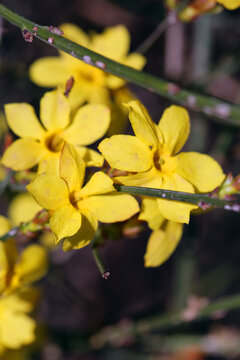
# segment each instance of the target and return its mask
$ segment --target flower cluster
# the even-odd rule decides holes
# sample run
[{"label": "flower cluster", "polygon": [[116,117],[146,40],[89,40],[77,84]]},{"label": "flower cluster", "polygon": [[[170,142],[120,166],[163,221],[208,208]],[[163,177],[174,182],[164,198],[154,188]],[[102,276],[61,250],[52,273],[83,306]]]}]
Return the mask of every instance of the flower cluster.
[{"label": "flower cluster", "polygon": [[[121,101],[129,101],[134,97],[126,87],[126,81],[113,75],[108,74],[104,72],[105,64],[101,62],[92,63],[91,58],[87,55],[83,57],[84,63],[72,56],[60,51],[59,56],[51,57],[44,57],[37,60],[30,66],[30,79],[39,86],[50,87],[59,87],[64,91],[68,80],[73,78],[73,86],[68,96],[71,109],[74,111],[81,105],[86,102],[90,103],[107,105],[111,109],[112,115],[111,126],[108,131],[115,134],[119,129],[123,129],[126,121],[126,114],[121,105]],[[130,44],[130,35],[126,27],[121,25],[106,28],[101,35],[92,32],[90,36],[84,32],[76,25],[69,23],[65,23],[60,26],[63,36],[89,49],[125,65],[141,70],[146,63],[145,56],[135,52],[128,55]]]},{"label": "flower cluster", "polygon": [[[37,59],[30,67],[29,74],[31,81],[40,86],[51,88],[40,98],[39,113],[29,103],[11,103],[5,105],[4,115],[9,128],[17,139],[6,144],[0,165],[1,179],[11,179],[7,184],[23,186],[24,193],[14,197],[8,211],[8,219],[0,215],[0,263],[0,358],[5,351],[17,349],[34,341],[36,323],[30,315],[35,306],[39,293],[31,284],[46,275],[48,263],[47,253],[53,242],[61,253],[91,245],[93,249],[109,239],[104,237],[113,224],[120,229],[119,238],[132,231],[124,229],[125,224],[134,224],[132,234],[138,232],[143,222],[151,231],[143,260],[146,267],[156,267],[164,263],[174,252],[183,234],[183,225],[189,223],[191,212],[198,209],[200,202],[190,203],[170,200],[165,194],[171,191],[191,194],[211,193],[218,187],[219,200],[239,192],[239,178],[226,177],[220,165],[211,157],[202,153],[181,151],[187,142],[190,132],[190,119],[186,108],[174,105],[167,107],[157,125],[152,119],[147,109],[126,87],[126,81],[115,76],[104,72],[105,64],[86,55],[79,61],[72,50],[71,55],[60,51],[58,55]],[[89,49],[125,65],[141,70],[146,62],[144,56],[135,52],[129,54],[131,36],[124,25],[106,28],[102,34],[87,34],[74,24],[66,23],[57,30],[59,34]],[[221,7],[217,3],[231,10],[240,6],[240,0],[190,0],[181,8],[177,7],[178,0],[165,0],[169,9],[180,9],[177,16],[184,21],[189,21],[202,14]],[[162,197],[135,196],[123,192],[124,186],[144,188],[161,189]],[[133,131],[131,135],[121,134],[124,124],[129,119]],[[40,240],[45,229],[50,234],[49,243]],[[17,231],[26,238],[22,242],[17,239]],[[19,231],[26,221],[26,232]]]},{"label": "flower cluster", "polygon": [[[40,279],[46,274],[48,263],[47,251],[42,246],[35,244],[28,246],[20,253],[17,248],[15,239],[11,237],[6,241],[0,243],[0,323],[0,355],[7,349],[18,349],[24,345],[30,344],[34,341],[36,324],[29,314],[33,309],[39,295],[38,291],[30,285],[34,282]],[[4,217],[0,215],[0,235],[5,234],[11,227],[10,222]]]},{"label": "flower cluster", "polygon": [[[210,192],[222,183],[225,177],[219,164],[209,156],[193,152],[180,152],[188,137],[190,130],[190,122],[188,113],[183,107],[171,106],[165,110],[158,125],[154,123],[145,107],[140,101],[127,98],[124,104],[125,112],[129,112],[129,118],[135,135],[114,135],[101,141],[98,146],[99,152],[89,147],[105,135],[111,124],[111,118],[115,117],[112,104],[117,90],[124,89],[125,81],[112,75],[105,74],[99,63],[100,70],[89,65],[90,61],[81,62],[72,56],[61,53],[56,57],[49,57],[36,60],[30,68],[30,78],[39,85],[57,88],[44,94],[40,102],[39,118],[32,106],[26,103],[14,103],[5,105],[5,114],[9,127],[19,138],[7,148],[2,158],[3,165],[16,171],[36,171],[34,177],[26,187],[40,207],[48,211],[50,227],[54,236],[56,244],[62,242],[63,250],[79,249],[91,242],[102,223],[106,224],[126,221],[138,213],[138,221],[145,221],[153,232],[149,239],[145,256],[145,266],[159,266],[172,254],[181,238],[184,223],[188,223],[191,211],[197,208],[197,205],[159,198],[135,198],[131,195],[116,192],[115,184],[179,191],[190,193]],[[120,62],[139,69],[143,67],[145,60],[142,55],[136,53],[128,54],[130,40],[128,31],[122,25],[107,29],[101,34],[95,34],[90,37],[73,24],[64,24],[61,28],[67,38]],[[70,78],[74,79],[73,87],[65,91],[66,82]],[[92,167],[101,168],[94,172]]]}]

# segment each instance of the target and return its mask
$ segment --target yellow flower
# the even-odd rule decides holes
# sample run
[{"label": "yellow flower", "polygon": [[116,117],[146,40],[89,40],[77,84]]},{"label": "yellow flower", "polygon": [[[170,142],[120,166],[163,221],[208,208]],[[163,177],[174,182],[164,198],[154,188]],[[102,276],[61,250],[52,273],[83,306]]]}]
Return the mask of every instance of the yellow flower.
[{"label": "yellow flower", "polygon": [[94,236],[98,226],[98,221],[109,223],[123,221],[127,219],[139,211],[138,203],[132,196],[125,194],[120,194],[116,193],[112,181],[107,175],[102,172],[96,172],[84,187],[82,188],[85,174],[85,167],[84,163],[78,155],[75,149],[71,145],[66,144],[63,149],[60,160],[60,167],[59,176],[51,174],[43,174],[36,176],[27,188],[41,206],[52,211],[52,215],[50,219],[50,226],[56,237],[56,243],[65,237],[62,249],[67,250],[80,248],[88,244]]},{"label": "yellow flower", "polygon": [[35,335],[34,333],[36,325],[34,320],[29,317],[28,313],[32,311],[34,304],[36,301],[37,292],[32,289],[28,289],[21,292],[22,293],[17,292],[7,296],[0,298],[0,346],[1,350],[8,349],[18,349],[23,346],[32,343],[35,339]]},{"label": "yellow flower", "polygon": [[75,146],[79,154],[86,162],[88,166],[101,166],[103,162],[102,156],[96,152],[84,146],[91,144],[103,136],[109,127],[110,121],[110,111],[106,106],[99,104],[91,104],[81,107],[74,116],[71,123],[70,112],[70,107],[67,99],[59,89],[45,93],[40,102],[40,117],[42,124],[39,121],[32,106],[26,103],[14,103],[5,105],[6,118],[9,126],[14,133],[20,137],[5,152],[2,159],[2,164],[17,171],[28,169],[39,164],[38,171],[41,173],[46,171],[56,173],[59,166],[59,159],[64,140]]},{"label": "yellow flower", "polygon": [[240,0],[218,0],[216,1],[225,7],[230,10],[233,10],[239,7],[240,7]]},{"label": "yellow flower", "polygon": [[[194,152],[186,152],[178,153],[185,143],[188,137],[190,129],[190,123],[188,113],[184,108],[177,106],[172,106],[165,110],[163,115],[158,125],[153,122],[146,108],[138,101],[132,101],[127,104],[129,111],[129,118],[136,136],[122,135],[115,135],[108,139],[104,139],[99,145],[99,149],[112,168],[134,173],[134,174],[115,178],[115,181],[119,182],[125,185],[136,186],[144,186],[191,193],[198,192],[208,192],[220,185],[224,178],[222,170],[218,163],[209,156]],[[188,223],[190,211],[197,207],[191,204],[167,200],[158,198],[156,200],[159,210],[164,218],[175,222]]]},{"label": "yellow flower", "polygon": [[[6,242],[0,241],[0,295],[7,294],[16,289],[29,284],[38,280],[46,274],[48,263],[47,254],[46,250],[42,247],[38,245],[34,244],[26,247],[19,255],[14,239],[10,237]],[[4,217],[0,216],[0,236],[10,230],[10,227],[7,220]]]},{"label": "yellow flower", "polygon": [[145,267],[155,267],[159,266],[165,262],[172,254],[176,248],[181,238],[183,229],[183,224],[171,221],[166,220],[162,215],[157,205],[157,202],[152,198],[144,198],[142,202],[141,212],[138,219],[147,221],[149,226],[153,231],[148,241],[147,246],[146,252],[144,256],[144,261]]},{"label": "yellow flower", "polygon": [[[19,226],[23,222],[27,222],[33,219],[38,212],[42,209],[29,193],[25,192],[17,195],[14,198],[11,202],[8,209],[8,216],[12,226]],[[51,232],[47,230],[42,232],[41,233],[38,238],[40,243],[47,249],[51,249],[56,246],[54,246],[54,240],[53,236]],[[1,221],[0,226],[1,228]],[[8,230],[4,231],[7,232]]]},{"label": "yellow flower", "polygon": [[175,250],[181,238],[183,225],[180,223],[170,221],[166,221],[164,228],[159,230],[153,231],[148,240],[146,252],[144,256],[144,263],[145,267],[157,267],[163,264],[172,254]]},{"label": "yellow flower", "polygon": [[233,10],[239,7],[240,5],[240,0],[192,0],[185,8],[184,6],[183,10],[178,13],[178,16],[181,21],[191,21],[195,19],[201,15],[211,12],[216,14],[220,12],[221,11],[221,7],[216,5],[219,3],[229,10]]},{"label": "yellow flower", "polygon": [[27,192],[17,194],[11,202],[8,209],[8,216],[13,227],[15,226],[19,226],[21,222],[27,222],[33,219],[36,214],[42,209],[34,200],[31,195]]},{"label": "yellow flower", "polygon": [[[109,104],[111,94],[109,90],[115,90],[120,88],[125,85],[125,80],[107,74],[95,67],[87,64],[91,62],[90,56],[84,56],[85,63],[65,53],[61,52],[59,57],[46,57],[36,60],[30,68],[30,77],[32,81],[41,86],[48,87],[53,87],[60,86],[64,88],[67,80],[72,76],[74,77],[74,85],[69,95],[69,99],[71,104],[71,108],[75,109],[85,101],[89,102]],[[102,34],[93,34],[89,36],[82,31],[79,27],[73,24],[67,23],[61,26],[65,37],[100,54],[119,62],[137,69],[142,69],[145,63],[145,59],[142,55],[135,53],[128,54],[130,43],[130,35],[126,27],[122,25],[106,28]],[[95,65],[104,70],[105,66],[102,62],[96,62]]]}]

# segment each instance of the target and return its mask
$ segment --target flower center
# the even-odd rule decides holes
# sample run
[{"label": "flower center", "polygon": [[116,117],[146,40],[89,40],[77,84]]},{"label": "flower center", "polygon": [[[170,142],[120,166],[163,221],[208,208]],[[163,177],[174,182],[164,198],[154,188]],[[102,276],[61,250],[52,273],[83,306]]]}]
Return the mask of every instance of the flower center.
[{"label": "flower center", "polygon": [[56,134],[52,134],[46,138],[45,143],[49,151],[54,152],[60,152],[63,146],[64,140]]},{"label": "flower center", "polygon": [[80,201],[83,200],[84,197],[81,196],[81,190],[79,191],[74,191],[69,195],[69,199],[71,203],[75,208],[79,210],[79,206],[78,206]]},{"label": "flower center", "polygon": [[175,172],[177,167],[176,161],[174,157],[171,156],[166,146],[163,145],[163,147],[159,149],[153,149],[153,161],[154,165],[157,170],[169,175]]},{"label": "flower center", "polygon": [[155,169],[162,170],[162,165],[166,164],[165,163],[165,162],[164,158],[161,158],[160,155],[160,151],[158,150],[156,150],[153,155],[153,158],[154,166],[157,168]]}]

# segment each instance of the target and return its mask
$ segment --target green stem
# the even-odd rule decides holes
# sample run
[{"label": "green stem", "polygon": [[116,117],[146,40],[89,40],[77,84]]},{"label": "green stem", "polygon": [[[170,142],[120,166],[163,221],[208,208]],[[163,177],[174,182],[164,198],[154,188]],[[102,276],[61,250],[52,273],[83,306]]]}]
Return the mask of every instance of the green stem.
[{"label": "green stem", "polygon": [[[183,315],[183,310],[178,311],[168,314],[150,317],[151,318],[139,320],[135,325],[137,333],[144,333],[147,327],[152,331],[156,330],[160,330],[165,328],[179,325],[185,322]],[[240,308],[240,294],[235,295],[229,296],[211,303],[198,312],[195,317],[187,322],[190,322],[207,318],[213,316],[220,311],[223,312],[229,311]]]},{"label": "green stem", "polygon": [[[41,26],[33,22],[28,20],[5,7],[4,5],[0,4],[0,15],[23,30],[24,28],[38,38],[52,46],[69,54],[85,62],[90,65],[97,67],[109,73],[113,74],[153,92],[176,103],[180,104],[193,110],[201,112],[212,117],[220,120],[226,124],[240,126],[240,106],[232,104],[210,96],[204,95],[181,88],[177,85],[168,82],[164,80],[121,64],[109,59],[58,35],[49,31],[48,27]],[[37,32],[32,28],[37,27]]]},{"label": "green stem", "polygon": [[115,184],[114,186],[118,192],[127,193],[134,195],[154,197],[170,200],[185,202],[197,205],[202,208],[213,207],[217,207],[237,212],[240,212],[240,204],[228,200],[218,199],[220,198],[211,197],[210,194],[194,194],[176,191],[160,189],[141,187],[127,186]]},{"label": "green stem", "polygon": [[10,230],[6,233],[0,236],[0,241],[4,242],[8,240],[9,238],[14,237],[15,237],[20,229],[20,226],[16,226],[18,227],[15,227]]},{"label": "green stem", "polygon": [[195,315],[188,319],[188,322],[184,315],[184,311],[187,309],[183,309],[169,313],[164,314],[156,315],[138,320],[132,323],[127,324],[124,330],[124,325],[120,324],[115,325],[111,326],[111,336],[109,336],[109,328],[106,329],[104,328],[98,333],[94,335],[94,339],[95,343],[100,343],[102,347],[108,343],[112,344],[111,343],[111,339],[118,339],[119,341],[129,336],[140,336],[150,332],[173,328],[182,324],[210,318],[216,316],[235,309],[239,309],[240,305],[240,294],[229,296],[213,302],[207,305],[200,310],[196,311]]},{"label": "green stem", "polygon": [[[107,272],[104,264],[98,247],[92,247],[92,251],[94,259],[99,270],[99,271],[103,278],[105,278],[105,277],[108,272]],[[106,279],[108,277],[107,275]]]},{"label": "green stem", "polygon": [[143,42],[136,50],[136,52],[143,54],[147,52],[159,38],[168,28],[169,26],[173,25],[178,21],[176,12],[171,11],[173,12],[169,12],[166,18],[160,23],[158,25],[154,30]]},{"label": "green stem", "polygon": [[99,244],[98,246],[99,240],[99,239],[101,236],[101,229],[98,229],[94,237],[91,242],[91,247],[93,256],[100,273],[102,277],[103,278],[107,280],[110,275],[110,272],[106,270],[105,266],[102,259],[99,249]]}]

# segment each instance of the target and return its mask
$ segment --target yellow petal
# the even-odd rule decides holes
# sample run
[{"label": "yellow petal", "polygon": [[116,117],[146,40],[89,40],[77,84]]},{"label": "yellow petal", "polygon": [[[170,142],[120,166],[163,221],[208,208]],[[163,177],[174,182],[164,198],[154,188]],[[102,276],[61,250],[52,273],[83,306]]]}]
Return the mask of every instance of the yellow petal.
[{"label": "yellow petal", "polygon": [[149,169],[152,165],[152,155],[150,149],[136,137],[127,135],[115,135],[110,138],[105,139],[100,143],[98,147],[109,164],[113,168],[126,171],[136,172],[145,171]]},{"label": "yellow petal", "polygon": [[40,143],[33,139],[28,139],[19,139],[17,140],[7,148],[2,158],[2,164],[16,171],[24,170],[29,169],[38,164],[46,155],[46,150],[42,143]]},{"label": "yellow petal", "polygon": [[[197,208],[197,206],[192,204],[169,200],[164,200],[158,198],[157,201],[159,209],[163,216],[167,219],[176,222],[185,223],[189,223],[190,211]],[[179,176],[176,174],[171,177],[164,177],[163,183],[160,188],[169,190],[186,192],[190,193],[194,193],[194,190],[191,184],[184,179]]]},{"label": "yellow petal", "polygon": [[10,104],[5,104],[5,111],[8,124],[11,129],[14,133],[20,137],[25,137],[29,138],[40,139],[44,138],[45,132],[40,123],[35,113],[34,108],[30,104],[24,103],[14,103]]},{"label": "yellow petal", "polygon": [[123,79],[113,75],[109,75],[109,73],[106,78],[107,86],[108,87],[113,90],[114,90],[118,89],[124,86],[126,82],[127,81]]},{"label": "yellow petal", "polygon": [[[142,69],[146,63],[146,60],[144,56],[140,54],[136,53],[132,53],[126,57],[122,62],[125,65],[131,67],[135,69]],[[112,75],[108,75],[106,81],[107,79],[107,85],[112,89],[117,89],[123,86],[126,82],[126,80],[120,78]]]},{"label": "yellow petal", "polygon": [[46,209],[53,210],[57,209],[62,206],[69,204],[69,191],[66,182],[58,177],[54,175],[50,174],[42,174],[36,176],[27,187],[27,189],[33,196],[40,206]]},{"label": "yellow petal", "polygon": [[107,106],[109,106],[110,102],[110,96],[109,89],[108,89],[104,87],[103,88],[104,84],[93,84],[90,81],[87,87],[85,83],[84,91],[86,92],[86,97],[88,102],[92,104],[103,104]]},{"label": "yellow petal", "polygon": [[104,173],[99,171],[99,172],[94,173],[90,180],[88,182],[79,193],[80,195],[84,197],[92,195],[96,195],[105,194],[111,192],[116,191],[114,187],[113,186],[113,182],[110,177],[105,174]]},{"label": "yellow petal", "polygon": [[49,221],[51,229],[56,237],[56,242],[57,242],[66,237],[68,237],[74,235],[78,231],[81,226],[81,219],[82,217],[80,213],[71,205],[66,205],[68,206],[63,206],[56,210],[55,210],[53,215],[50,219],[50,221]]},{"label": "yellow petal", "polygon": [[60,29],[64,32],[63,36],[68,39],[77,43],[83,46],[88,47],[89,43],[89,38],[87,34],[76,25],[71,23],[64,23],[60,25]]},{"label": "yellow petal", "polygon": [[165,262],[172,254],[176,248],[181,238],[182,234],[183,226],[182,224],[169,221],[166,226],[164,230],[153,231],[148,241],[146,253],[144,256],[145,267],[155,267],[159,266]]},{"label": "yellow petal", "polygon": [[35,340],[35,336],[34,332],[35,328],[35,323],[33,319],[26,315],[20,312],[14,311],[10,308],[10,309],[6,308],[3,312],[1,318],[1,340],[2,344],[8,348],[13,349],[17,349],[24,345],[30,344]]},{"label": "yellow petal", "polygon": [[149,171],[139,173],[131,175],[122,176],[114,177],[113,179],[114,183],[120,184],[128,186],[142,186],[156,188],[161,188],[162,180],[162,175],[154,168],[156,167],[152,167]]},{"label": "yellow petal", "polygon": [[18,256],[18,252],[15,240],[13,238],[9,238],[8,240],[3,243],[4,248],[4,252],[5,252],[8,263],[9,268],[12,270],[17,260]]},{"label": "yellow petal", "polygon": [[127,29],[124,25],[116,25],[118,26],[106,28],[102,34],[97,34],[92,37],[92,50],[105,56],[115,60],[121,60],[128,53],[130,44],[130,35]]},{"label": "yellow petal", "polygon": [[86,209],[93,213],[99,221],[103,222],[108,223],[123,221],[129,218],[138,212],[139,208],[138,203],[135,198],[130,195],[126,194],[112,194],[110,195],[102,195],[92,196],[81,201],[78,205],[80,209]]},{"label": "yellow petal", "polygon": [[76,234],[64,240],[63,245],[63,249],[64,251],[68,251],[74,249],[79,249],[88,245],[93,238],[98,227],[98,222],[95,216],[92,214],[88,212],[87,215],[82,215],[82,220],[81,227]]},{"label": "yellow petal", "polygon": [[135,134],[141,141],[147,145],[157,148],[159,144],[158,135],[156,129],[156,125],[152,120],[147,110],[143,104],[138,100],[133,100],[128,103],[124,104],[129,110],[129,118],[133,129]]},{"label": "yellow petal", "polygon": [[22,193],[18,195],[14,197],[14,198],[11,202],[8,209],[8,215],[12,222],[13,226],[17,226],[22,222],[26,222],[32,219],[36,214],[36,213],[42,209],[36,202],[33,198],[29,193]]},{"label": "yellow petal", "polygon": [[[71,90],[68,97],[68,101],[71,109],[74,113],[85,101],[86,103],[88,96],[88,94],[86,90],[81,81],[77,82],[78,81],[75,81]],[[65,83],[63,87],[62,85],[62,91],[65,91]]]},{"label": "yellow petal", "polygon": [[16,262],[17,261],[18,253],[15,242],[13,238],[9,238],[8,240],[4,242],[0,241],[0,296],[6,289],[6,288],[10,286],[11,277],[13,274],[13,269]]},{"label": "yellow petal", "polygon": [[63,148],[60,160],[60,164],[59,173],[60,177],[65,180],[68,186],[70,192],[77,191],[81,189],[85,174],[85,166],[84,162],[80,157],[75,149],[72,145],[66,143]]},{"label": "yellow petal", "polygon": [[35,61],[30,67],[30,71],[29,75],[31,80],[35,83],[40,86],[47,87],[55,87],[59,85],[65,85],[67,80],[72,76],[74,76],[72,69],[67,66],[64,60],[60,57],[44,57]]},{"label": "yellow petal", "polygon": [[29,287],[24,287],[13,293],[1,299],[1,303],[3,302],[5,308],[5,306],[15,312],[28,313],[32,311],[38,299],[40,294],[38,289],[28,286]]},{"label": "yellow petal", "polygon": [[40,102],[40,117],[42,122],[46,129],[50,131],[55,132],[60,131],[58,130],[63,129],[69,124],[70,118],[70,107],[67,99],[62,93],[59,89],[45,93]]},{"label": "yellow petal", "polygon": [[240,7],[240,0],[217,0],[217,2],[221,4],[227,8],[227,9],[232,10],[236,9],[236,8]]},{"label": "yellow petal", "polygon": [[0,216],[0,236],[1,236],[8,232],[11,228],[11,222],[5,217],[1,215]]},{"label": "yellow petal", "polygon": [[194,152],[190,152],[186,153],[181,153],[175,157],[178,164],[177,173],[188,181],[196,188],[198,192],[207,192],[211,191],[221,184],[225,177],[220,165],[212,158],[207,155]]},{"label": "yellow petal", "polygon": [[46,158],[41,161],[38,166],[38,174],[47,173],[52,174],[58,176],[59,174],[60,157],[60,153],[58,152],[52,152],[48,151]]},{"label": "yellow petal", "polygon": [[109,108],[103,105],[99,104],[89,104],[84,106],[79,109],[74,117],[71,125],[61,135],[65,140],[72,144],[81,145],[88,145],[93,143],[104,135],[108,128],[110,123],[110,112]]},{"label": "yellow petal", "polygon": [[76,146],[75,148],[80,156],[84,161],[87,167],[93,166],[96,167],[102,167],[104,162],[104,160],[103,156],[94,150],[84,147]]},{"label": "yellow petal", "polygon": [[182,107],[178,106],[172,105],[165,110],[162,117],[159,122],[158,126],[163,134],[164,140],[171,154],[173,155],[179,152],[184,145],[189,136],[190,128],[190,121],[189,116],[187,110]]},{"label": "yellow petal", "polygon": [[48,262],[47,253],[46,249],[41,246],[37,245],[31,245],[24,249],[20,256],[19,260],[15,267],[15,275],[19,278],[20,284],[29,284],[42,278],[46,274],[47,270]]},{"label": "yellow petal", "polygon": [[142,201],[141,211],[139,216],[139,220],[142,220],[147,221],[148,225],[152,230],[156,230],[160,229],[160,227],[164,220],[164,218],[161,213],[157,204],[157,203],[156,199],[152,198],[144,198]]},{"label": "yellow petal", "polygon": [[128,57],[124,60],[124,64],[131,67],[135,69],[141,70],[144,66],[146,63],[146,58],[142,55],[138,53],[132,53],[127,56]]}]

